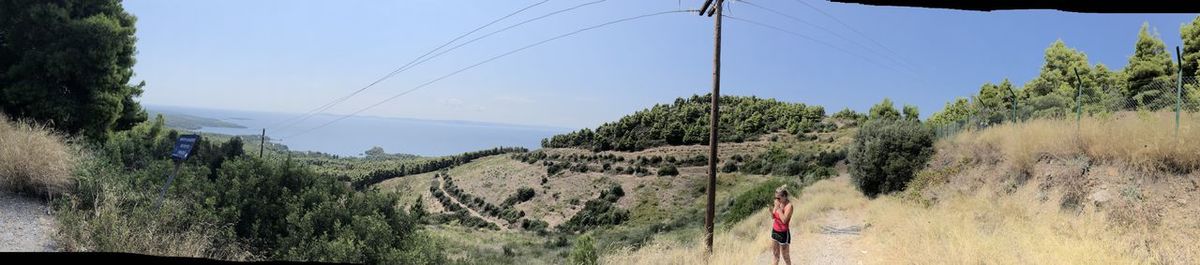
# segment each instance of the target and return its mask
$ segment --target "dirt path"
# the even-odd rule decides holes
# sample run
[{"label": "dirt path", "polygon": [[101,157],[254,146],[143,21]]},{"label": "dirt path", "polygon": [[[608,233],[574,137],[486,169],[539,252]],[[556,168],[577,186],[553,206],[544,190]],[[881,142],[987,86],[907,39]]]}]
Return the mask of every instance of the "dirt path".
[{"label": "dirt path", "polygon": [[4,191],[0,191],[0,252],[51,252],[57,249],[51,237],[55,232],[53,222],[53,217],[46,213],[47,207],[44,202],[20,196]]},{"label": "dirt path", "polygon": [[[439,183],[439,189],[454,203],[458,204],[461,208],[466,209],[471,216],[475,216],[495,225],[501,229],[501,231],[507,231],[511,229],[506,225],[502,225],[507,222],[489,216],[485,216],[477,212],[460,201],[455,197],[446,192],[445,185],[445,181],[446,180],[442,179],[438,181]],[[447,209],[449,208],[444,206],[442,207]]]},{"label": "dirt path", "polygon": [[[860,257],[862,253],[857,246],[860,231],[864,222],[860,210],[833,210],[826,212],[819,218],[815,220],[817,226],[804,226],[811,231],[793,231],[793,239],[790,251],[793,264],[862,264]],[[757,264],[771,264],[771,254],[769,250],[759,257]],[[782,260],[778,264],[785,264]]]}]

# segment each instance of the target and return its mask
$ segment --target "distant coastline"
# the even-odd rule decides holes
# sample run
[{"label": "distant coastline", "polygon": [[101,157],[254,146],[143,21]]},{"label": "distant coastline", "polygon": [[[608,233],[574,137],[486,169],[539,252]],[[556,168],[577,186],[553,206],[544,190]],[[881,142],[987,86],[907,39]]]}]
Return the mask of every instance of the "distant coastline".
[{"label": "distant coastline", "polygon": [[318,130],[307,130],[344,116],[333,114],[318,114],[292,126],[280,126],[277,122],[302,115],[295,113],[232,110],[145,104],[147,111],[153,115],[162,114],[167,120],[168,127],[192,131],[229,135],[259,135],[265,127],[270,141],[286,145],[294,151],[313,151],[346,156],[358,156],[368,149],[379,146],[389,151],[428,156],[442,156],[503,146],[534,149],[539,148],[542,139],[558,134],[573,131],[567,128],[544,126],[456,120],[435,120],[395,117],[367,116],[352,116],[333,126],[324,127]]}]

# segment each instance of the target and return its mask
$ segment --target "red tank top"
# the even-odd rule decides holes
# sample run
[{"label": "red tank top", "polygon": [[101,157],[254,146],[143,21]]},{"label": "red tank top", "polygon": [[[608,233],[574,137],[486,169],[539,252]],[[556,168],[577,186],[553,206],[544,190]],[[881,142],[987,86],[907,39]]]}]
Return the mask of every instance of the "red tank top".
[{"label": "red tank top", "polygon": [[773,224],[772,229],[776,232],[783,232],[788,231],[789,225],[789,224],[784,222],[777,212],[773,210],[772,212]]}]

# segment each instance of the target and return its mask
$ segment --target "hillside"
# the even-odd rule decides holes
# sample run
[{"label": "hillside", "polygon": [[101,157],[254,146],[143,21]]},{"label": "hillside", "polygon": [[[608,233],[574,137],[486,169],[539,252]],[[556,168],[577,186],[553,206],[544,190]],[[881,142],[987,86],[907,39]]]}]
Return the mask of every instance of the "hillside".
[{"label": "hillside", "polygon": [[[674,242],[694,242],[702,229],[708,145],[687,144],[648,147],[637,150],[598,150],[588,147],[553,147],[536,150],[486,156],[439,170],[390,178],[372,186],[376,190],[395,192],[407,209],[416,206],[430,212],[430,230],[447,237],[464,233],[461,228],[473,229],[471,235],[488,242],[504,242],[501,248],[477,242],[458,242],[463,252],[452,251],[450,257],[471,257],[475,260],[505,263],[519,261],[552,264],[561,263],[571,242],[583,234],[596,238],[599,251],[614,251],[621,247],[640,246],[658,238],[670,238]],[[751,204],[735,203],[735,198],[750,196],[758,200],[770,197],[760,192],[773,190],[783,184],[804,185],[835,175],[857,121],[822,116],[811,129],[791,132],[782,127],[753,137],[723,144],[719,156],[721,162],[717,193],[719,226],[726,228],[758,208],[742,209]],[[781,106],[805,106],[750,98],[733,98],[750,102],[772,102]],[[685,112],[682,108],[666,109],[655,107],[658,114]],[[791,123],[780,116],[777,124]],[[621,119],[631,120],[640,112]]]}]

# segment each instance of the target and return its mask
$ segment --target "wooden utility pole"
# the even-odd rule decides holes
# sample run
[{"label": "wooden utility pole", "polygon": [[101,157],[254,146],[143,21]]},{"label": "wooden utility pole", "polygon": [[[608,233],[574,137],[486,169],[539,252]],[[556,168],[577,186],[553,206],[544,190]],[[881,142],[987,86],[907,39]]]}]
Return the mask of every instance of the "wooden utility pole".
[{"label": "wooden utility pole", "polygon": [[722,8],[723,0],[706,0],[703,4],[699,11],[700,15],[714,16],[714,52],[713,67],[714,65],[711,99],[710,130],[709,144],[710,150],[708,162],[708,170],[707,199],[705,221],[705,234],[706,254],[711,255],[712,253],[715,207],[715,195],[718,153],[719,104],[721,43],[721,34]]}]

